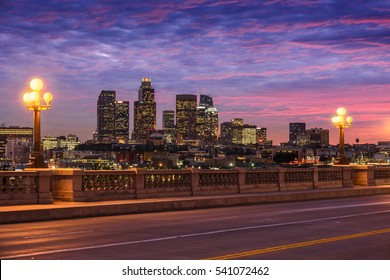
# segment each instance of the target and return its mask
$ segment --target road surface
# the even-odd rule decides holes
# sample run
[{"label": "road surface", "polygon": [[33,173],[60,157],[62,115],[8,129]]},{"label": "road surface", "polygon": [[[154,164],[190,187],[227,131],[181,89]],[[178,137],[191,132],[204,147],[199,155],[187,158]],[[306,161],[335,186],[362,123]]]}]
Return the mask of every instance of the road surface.
[{"label": "road surface", "polygon": [[127,259],[145,260],[152,259],[260,259],[283,260],[293,259],[300,260],[320,259],[349,260],[390,260],[390,195],[284,203],[171,212],[126,215],[54,221],[0,225],[0,259],[85,259],[89,260],[110,259],[114,260]]}]

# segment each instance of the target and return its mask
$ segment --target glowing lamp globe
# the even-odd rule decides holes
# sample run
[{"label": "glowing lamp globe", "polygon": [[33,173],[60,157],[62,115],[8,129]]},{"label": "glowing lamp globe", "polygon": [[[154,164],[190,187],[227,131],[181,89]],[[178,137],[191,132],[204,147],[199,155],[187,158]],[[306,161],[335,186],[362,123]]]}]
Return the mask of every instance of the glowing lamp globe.
[{"label": "glowing lamp globe", "polygon": [[25,103],[29,103],[30,101],[30,93],[26,92],[28,93],[26,93],[23,95],[23,99]]},{"label": "glowing lamp globe", "polygon": [[344,116],[346,113],[346,109],[342,107],[341,107],[337,109],[337,114],[341,116]]},{"label": "glowing lamp globe", "polygon": [[30,84],[30,88],[34,91],[39,91],[43,88],[43,84],[42,80],[41,80],[37,78],[32,80],[31,80]]},{"label": "glowing lamp globe", "polygon": [[32,91],[29,95],[29,99],[31,102],[35,102],[39,101],[40,95],[39,97],[39,92],[35,91]]},{"label": "glowing lamp globe", "polygon": [[346,119],[346,120],[348,124],[352,123],[353,119],[352,117],[348,116]]},{"label": "glowing lamp globe", "polygon": [[47,105],[48,103],[48,106],[51,102],[53,98],[53,96],[50,92],[46,92],[43,97],[43,98]]}]

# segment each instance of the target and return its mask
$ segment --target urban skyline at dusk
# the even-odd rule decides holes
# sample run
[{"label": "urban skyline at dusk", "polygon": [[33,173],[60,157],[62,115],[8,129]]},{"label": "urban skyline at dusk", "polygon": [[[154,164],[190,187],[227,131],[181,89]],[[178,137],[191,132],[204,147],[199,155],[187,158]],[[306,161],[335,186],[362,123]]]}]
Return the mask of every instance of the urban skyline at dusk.
[{"label": "urban skyline at dusk", "polygon": [[[42,114],[42,135],[76,134],[84,141],[92,138],[92,133],[96,128],[96,100],[101,90],[115,90],[119,100],[134,102],[137,98],[139,84],[143,76],[152,78],[157,106],[157,128],[161,128],[162,110],[175,110],[175,99],[178,94],[205,94],[211,96],[219,113],[219,124],[234,118],[242,118],[248,123],[268,128],[268,138],[277,143],[288,141],[288,125],[292,122],[306,122],[308,128],[319,127],[330,130],[330,144],[338,144],[338,132],[331,122],[337,108],[343,105],[355,121],[346,132],[346,143],[354,143],[356,137],[364,144],[390,139],[390,74],[390,53],[388,49],[390,41],[390,1],[280,1],[222,0],[218,1],[188,0],[170,2],[150,1],[139,3],[124,1],[36,1],[5,1],[0,4],[1,17],[0,42],[2,50],[0,76],[3,101],[0,117],[0,122],[9,125],[32,126],[32,112],[25,110],[22,98],[32,77],[40,77],[45,81],[45,90],[53,93],[52,109]],[[130,130],[133,129],[133,107],[130,111]]]}]

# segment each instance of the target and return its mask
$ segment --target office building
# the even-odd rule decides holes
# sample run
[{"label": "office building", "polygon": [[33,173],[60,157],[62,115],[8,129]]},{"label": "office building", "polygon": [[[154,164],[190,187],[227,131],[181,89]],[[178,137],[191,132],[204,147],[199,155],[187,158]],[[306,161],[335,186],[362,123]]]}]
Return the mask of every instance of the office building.
[{"label": "office building", "polygon": [[221,128],[220,143],[226,145],[227,145],[231,144],[232,140],[232,131],[233,123],[231,122],[224,122],[222,123],[221,124]]},{"label": "office building", "polygon": [[27,164],[29,161],[29,155],[33,145],[32,141],[32,137],[24,137],[20,138],[16,137],[17,138],[10,137],[12,138],[8,138],[6,146],[6,158],[12,161],[12,163],[17,164]]},{"label": "office building", "polygon": [[266,143],[267,139],[267,128],[257,128],[257,135],[256,133],[257,142],[258,144],[262,144]]},{"label": "office building", "polygon": [[129,102],[127,101],[116,101],[115,104],[115,137],[118,141],[120,143],[125,143],[128,141],[129,137]]},{"label": "office building", "polygon": [[254,125],[244,124],[243,119],[239,118],[234,118],[236,119],[232,119],[230,123],[225,122],[221,124],[221,143],[229,145],[229,144],[244,145],[249,145],[257,143],[257,127]]},{"label": "office building", "polygon": [[28,141],[32,141],[33,135],[33,128],[28,127],[10,126],[9,127],[1,126],[0,129],[0,158],[5,159],[6,157],[6,148],[8,140],[9,139],[13,139],[20,138],[25,139],[21,141],[23,141],[27,142]]},{"label": "office building", "polygon": [[206,95],[202,95],[201,93],[200,98],[199,106],[207,108],[211,107],[215,107],[213,105],[213,101],[212,97]]},{"label": "office building", "polygon": [[156,110],[155,93],[154,89],[151,84],[151,78],[142,78],[141,86],[138,91],[138,100],[134,102],[134,128],[132,138],[139,140],[145,140],[149,139],[151,134],[156,131]]},{"label": "office building", "polygon": [[76,135],[70,134],[67,136],[57,136],[59,137],[47,136],[41,137],[41,141],[43,149],[43,151],[54,150],[60,150],[58,149],[65,150],[73,150],[77,147],[76,146],[80,144],[79,138]]},{"label": "office building", "polygon": [[217,109],[213,105],[213,101],[212,97],[205,95],[200,95],[200,102],[197,108],[196,123],[197,135],[197,139],[202,141],[209,142],[216,142],[218,139],[219,132],[218,113]]},{"label": "office building", "polygon": [[297,145],[302,146],[316,146],[321,147],[330,145],[329,144],[329,131],[328,129],[316,128],[306,129],[302,134],[297,135],[297,139],[296,141]]},{"label": "office building", "polygon": [[218,112],[216,108],[214,107],[210,107],[205,109],[205,140],[209,142],[216,142],[218,139],[219,131]]},{"label": "office building", "polygon": [[175,134],[176,134],[175,121],[175,111],[173,110],[164,110],[162,116],[162,122],[164,137],[165,141],[168,143],[174,142]]},{"label": "office building", "polygon": [[114,137],[115,131],[115,110],[116,92],[114,91],[102,90],[99,96],[97,103],[97,122],[98,142],[111,142]]},{"label": "office building", "polygon": [[188,94],[176,95],[176,131],[179,137],[185,140],[190,139],[197,139],[196,118],[197,120],[197,96]]},{"label": "office building", "polygon": [[111,90],[103,90],[100,94],[97,103],[97,140],[104,143],[117,142],[121,142],[123,143],[127,141],[129,137],[129,101],[116,101],[116,92]]},{"label": "office building", "polygon": [[203,106],[199,106],[197,107],[196,116],[196,139],[203,141],[205,140],[207,134],[206,129],[206,108]]},{"label": "office building", "polygon": [[306,128],[306,123],[289,123],[289,144],[293,145],[297,145],[297,136],[302,134],[305,132]]}]

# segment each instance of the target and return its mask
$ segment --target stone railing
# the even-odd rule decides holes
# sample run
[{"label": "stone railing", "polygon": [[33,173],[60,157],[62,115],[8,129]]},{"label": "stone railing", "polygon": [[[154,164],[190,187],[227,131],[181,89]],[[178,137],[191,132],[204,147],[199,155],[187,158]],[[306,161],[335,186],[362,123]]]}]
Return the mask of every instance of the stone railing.
[{"label": "stone railing", "polygon": [[132,199],[136,198],[135,190],[136,172],[131,170],[127,171],[112,171],[108,170],[90,171],[84,171],[76,169],[55,169],[51,171],[51,188],[54,200],[71,201],[94,201],[107,200],[128,199]]},{"label": "stone railing", "polygon": [[61,201],[96,201],[163,197],[244,193],[279,192],[301,190],[312,190],[328,188],[342,188],[362,185],[366,186],[390,184],[390,167],[356,166],[336,166],[327,168],[300,168],[286,169],[282,168],[264,169],[245,169],[239,168],[228,170],[208,170],[194,169],[172,170],[154,170],[134,169],[119,171],[100,170],[96,171],[86,171],[78,169],[34,169],[18,172],[8,171],[0,172],[0,178],[2,186],[0,193],[0,205],[44,203],[52,203],[53,199]]},{"label": "stone railing", "polygon": [[47,171],[0,171],[0,182],[1,186],[0,195],[0,205],[30,204],[35,204],[39,203],[44,204],[53,202],[50,190],[50,171],[46,170]]},{"label": "stone railing", "polygon": [[137,198],[157,197],[178,196],[190,196],[192,193],[191,185],[192,187],[192,175],[191,170],[137,170]]},{"label": "stone railing", "polygon": [[377,185],[390,185],[390,167],[381,167],[379,168],[375,168],[374,171],[374,180],[375,180],[374,184]]}]

